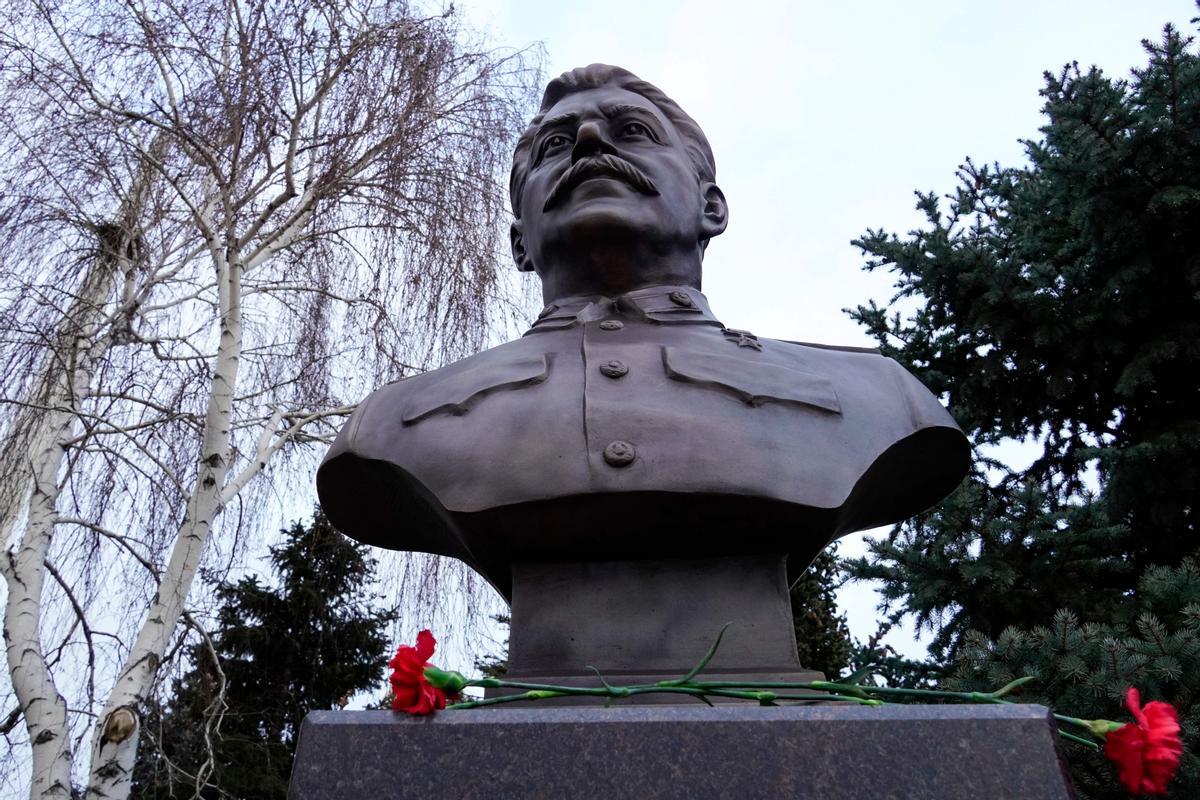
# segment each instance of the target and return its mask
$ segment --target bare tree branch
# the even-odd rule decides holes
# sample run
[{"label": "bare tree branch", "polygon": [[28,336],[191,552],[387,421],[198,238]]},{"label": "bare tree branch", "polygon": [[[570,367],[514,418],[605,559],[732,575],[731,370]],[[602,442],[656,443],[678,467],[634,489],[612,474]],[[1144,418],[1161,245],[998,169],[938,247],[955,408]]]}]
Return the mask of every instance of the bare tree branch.
[{"label": "bare tree branch", "polygon": [[[0,286],[0,530],[8,668],[30,752],[31,797],[76,796],[120,800],[129,796],[141,725],[137,716],[184,637],[204,639],[197,625],[180,634],[196,576],[204,565],[218,572],[238,560],[257,531],[273,522],[265,497],[286,491],[288,468],[311,469],[319,448],[367,389],[478,349],[494,328],[522,312],[503,274],[504,173],[538,77],[525,55],[472,47],[453,14],[424,16],[399,0],[255,0],[233,4],[218,0],[0,0]],[[400,590],[422,596],[466,574],[421,557]],[[48,578],[64,591],[41,591]]]}]

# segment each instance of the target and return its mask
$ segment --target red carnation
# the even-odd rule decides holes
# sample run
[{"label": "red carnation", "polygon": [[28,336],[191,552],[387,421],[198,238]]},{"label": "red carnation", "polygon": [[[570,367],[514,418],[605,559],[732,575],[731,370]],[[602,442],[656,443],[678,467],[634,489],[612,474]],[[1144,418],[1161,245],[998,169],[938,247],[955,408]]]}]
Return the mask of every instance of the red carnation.
[{"label": "red carnation", "polygon": [[1154,700],[1141,707],[1139,691],[1132,686],[1126,694],[1126,703],[1135,720],[1106,735],[1105,755],[1117,764],[1119,779],[1130,793],[1164,794],[1168,783],[1178,767],[1183,749],[1177,711],[1171,704]]},{"label": "red carnation", "polygon": [[395,655],[388,663],[392,670],[390,680],[393,696],[392,709],[415,715],[426,715],[445,708],[447,699],[446,692],[430,684],[424,672],[430,658],[434,652],[436,642],[430,630],[423,630],[418,634],[416,647],[400,645]]}]

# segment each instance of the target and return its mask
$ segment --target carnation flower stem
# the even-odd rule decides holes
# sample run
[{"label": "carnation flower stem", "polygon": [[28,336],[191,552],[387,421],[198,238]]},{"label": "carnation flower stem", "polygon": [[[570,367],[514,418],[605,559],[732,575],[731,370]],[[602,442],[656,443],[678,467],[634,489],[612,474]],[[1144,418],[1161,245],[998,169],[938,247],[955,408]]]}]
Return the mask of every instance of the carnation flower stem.
[{"label": "carnation flower stem", "polygon": [[[763,705],[774,705],[780,701],[796,702],[829,701],[851,702],[866,705],[885,705],[885,701],[873,696],[956,700],[961,702],[991,704],[1012,704],[1003,697],[1031,679],[1027,677],[1015,680],[993,692],[961,692],[927,689],[884,687],[823,681],[792,682],[714,681],[692,681],[697,669],[684,678],[643,685],[613,686],[600,676],[603,687],[573,687],[512,681],[494,678],[485,678],[467,681],[468,686],[524,690],[515,694],[456,703],[447,708],[461,710],[556,697],[585,696],[615,699],[650,693],[684,694],[703,699],[711,696],[759,701]],[[1092,731],[1091,722],[1055,713],[1055,721]],[[1095,741],[1058,729],[1057,733],[1065,739],[1099,750]],[[698,667],[704,667],[720,640],[719,636],[712,649]],[[790,689],[808,693],[779,694]]]},{"label": "carnation flower stem", "polygon": [[1089,739],[1072,734],[1059,729],[1057,731],[1058,735],[1070,741],[1084,745],[1094,750],[1100,750],[1100,745]]},{"label": "carnation flower stem", "polygon": [[1093,729],[1090,721],[1055,713],[1054,717],[1057,721],[1083,728],[1090,731]]},{"label": "carnation flower stem", "polygon": [[[681,683],[666,681],[655,684],[624,686],[576,687],[519,682],[493,678],[470,680],[466,685],[487,688],[504,688],[525,690],[511,695],[461,702],[448,706],[452,710],[463,710],[516,702],[525,702],[554,697],[585,696],[619,699],[636,695],[655,693],[682,694],[703,698],[710,696],[754,700],[766,705],[773,705],[778,701],[800,702],[813,701],[850,702],[866,705],[882,705],[886,702],[868,695],[946,699],[988,704],[1012,704],[1001,697],[1015,687],[1015,682],[995,692],[958,692],[938,690],[866,686],[823,681],[797,682],[707,681]],[[1059,729],[1058,734],[1066,739],[1096,749],[1100,748],[1094,741]],[[1090,730],[1088,721],[1054,713],[1056,721]],[[809,693],[778,694],[782,690],[808,690]]]},{"label": "carnation flower stem", "polygon": [[563,692],[582,695],[606,696],[612,693],[610,689],[599,687],[592,688],[582,687],[573,687],[509,681],[501,679],[481,679],[468,681],[467,686],[490,688],[503,688],[520,689],[532,691],[542,691]]},{"label": "carnation flower stem", "polygon": [[521,701],[529,701],[555,697],[580,696],[603,697],[618,699],[635,695],[656,693],[683,694],[699,697],[714,696],[758,701],[767,705],[778,701],[832,701],[851,702],[864,705],[879,705],[883,702],[875,699],[841,694],[811,693],[805,694],[777,694],[769,689],[808,689],[806,684],[733,683],[718,685],[714,683],[677,685],[648,684],[644,685],[595,687],[574,687],[506,681],[498,679],[481,679],[467,682],[469,686],[483,686],[489,688],[524,689],[521,693],[479,700],[465,701],[450,705],[448,709],[461,710]]},{"label": "carnation flower stem", "polygon": [[[704,682],[665,686],[660,684],[588,688],[514,682],[496,679],[469,681],[467,685],[526,690],[516,694],[461,702],[448,706],[447,710],[464,710],[517,702],[525,702],[556,697],[586,696],[618,699],[635,695],[656,693],[683,694],[700,698],[711,696],[760,701],[765,704],[773,704],[777,701],[803,702],[808,701],[852,702],[864,705],[884,705],[883,700],[833,693],[835,689],[892,695],[934,697],[980,703],[1012,704],[989,693],[907,689],[895,689],[888,687],[844,686],[825,682],[787,683],[755,682]],[[1056,732],[1065,739],[1098,750],[1100,746],[1092,740],[1060,730]],[[821,691],[807,694],[777,694],[770,690],[793,689],[816,689],[815,684],[821,684]],[[1054,718],[1061,722],[1089,728],[1085,721],[1055,713]]]},{"label": "carnation flower stem", "polygon": [[814,681],[809,684],[810,688],[840,693],[853,692],[864,692],[888,696],[904,696],[949,699],[954,699],[974,703],[995,703],[1004,704],[1010,702],[1000,698],[995,693],[972,692],[959,692],[940,690],[853,685],[841,684],[823,681]]},{"label": "carnation flower stem", "polygon": [[447,706],[447,710],[464,710],[484,707],[525,700],[531,700],[543,698],[549,696],[558,696],[558,693],[547,693],[534,694],[530,693],[526,693],[469,701],[464,701],[452,704]]}]

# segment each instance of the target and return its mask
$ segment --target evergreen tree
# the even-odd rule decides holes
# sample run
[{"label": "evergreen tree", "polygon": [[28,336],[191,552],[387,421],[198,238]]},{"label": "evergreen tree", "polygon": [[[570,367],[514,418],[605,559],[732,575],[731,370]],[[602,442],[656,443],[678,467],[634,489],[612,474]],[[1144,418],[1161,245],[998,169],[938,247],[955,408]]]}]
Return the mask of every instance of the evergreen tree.
[{"label": "evergreen tree", "polygon": [[[967,633],[948,688],[969,691],[991,690],[1023,675],[1036,679],[1022,692],[1021,701],[1045,704],[1077,717],[1128,720],[1128,713],[1116,699],[1131,685],[1138,686],[1144,697],[1168,698],[1180,711],[1185,751],[1178,774],[1169,786],[1171,798],[1195,798],[1200,787],[1200,703],[1196,697],[1200,682],[1200,565],[1188,558],[1179,567],[1153,567],[1143,575],[1133,607],[1136,617],[1123,623],[1081,623],[1077,615],[1066,608],[1058,611],[1048,625],[1030,628],[1009,627],[994,641],[976,632]],[[1082,798],[1121,800],[1129,794],[1114,782],[1112,768],[1101,754],[1078,747],[1068,749],[1073,776]]]},{"label": "evergreen tree", "polygon": [[[850,313],[873,333],[884,352],[900,361],[944,399],[981,451],[972,476],[941,506],[897,528],[866,557],[846,565],[852,577],[879,579],[895,618],[908,613],[937,632],[930,654],[962,686],[1027,669],[1039,677],[1038,698],[1065,711],[1121,718],[1120,693],[1133,681],[1148,699],[1165,699],[1182,708],[1189,747],[1198,745],[1191,699],[1200,689],[1191,590],[1200,498],[1200,59],[1192,40],[1168,26],[1159,42],[1143,42],[1148,63],[1125,81],[1073,64],[1045,77],[1042,137],[1025,143],[1029,164],[1018,168],[965,162],[946,208],[935,194],[917,194],[928,225],[903,237],[873,229],[854,243],[868,256],[866,270],[887,268],[897,276],[897,295],[887,306],[863,305]],[[1090,797],[1121,796],[1111,778],[1099,779],[1083,751],[1071,755],[1078,781]],[[991,446],[1013,441],[1036,444],[1038,455],[1028,468],[1017,470],[989,457]],[[1200,788],[1190,755],[1172,796],[1197,796]]]},{"label": "evergreen tree", "polygon": [[802,667],[823,672],[827,678],[837,678],[851,662],[851,641],[845,615],[838,613],[835,594],[839,578],[838,562],[836,557],[837,545],[833,544],[819,554],[812,564],[790,588],[790,594],[799,661]]},{"label": "evergreen tree", "polygon": [[[146,730],[155,747],[143,747],[135,773],[134,797],[152,799],[192,797],[201,770],[201,797],[252,800],[284,800],[301,721],[309,711],[343,706],[354,693],[381,686],[388,655],[387,627],[396,619],[395,611],[375,609],[376,596],[369,591],[376,566],[367,549],[337,532],[318,510],[308,528],[299,523],[284,531],[284,541],[271,549],[271,562],[278,581],[275,587],[264,586],[255,575],[216,587],[220,605],[211,648],[203,643],[191,647],[192,669],[178,681],[166,706],[148,709]],[[206,736],[211,743],[212,767],[205,768]],[[219,707],[224,707],[218,724],[210,719]]]}]

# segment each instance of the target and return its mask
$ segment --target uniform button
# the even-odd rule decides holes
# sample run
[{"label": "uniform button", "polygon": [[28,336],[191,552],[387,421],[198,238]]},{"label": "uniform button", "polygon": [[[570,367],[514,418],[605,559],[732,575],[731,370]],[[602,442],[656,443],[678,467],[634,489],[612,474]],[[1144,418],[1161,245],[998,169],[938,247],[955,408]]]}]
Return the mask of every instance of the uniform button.
[{"label": "uniform button", "polygon": [[614,467],[623,467],[629,465],[635,460],[636,454],[634,446],[626,441],[616,440],[607,445],[603,453],[603,457],[607,464]]},{"label": "uniform button", "polygon": [[614,331],[622,329],[624,326],[623,322],[616,320],[605,320],[599,323],[599,328],[606,331]]},{"label": "uniform button", "polygon": [[693,308],[696,306],[695,302],[687,292],[681,291],[673,291],[668,295],[671,302],[679,306],[687,308]]},{"label": "uniform button", "polygon": [[602,374],[610,378],[620,378],[628,373],[628,366],[619,360],[614,359],[602,363],[599,368]]}]

